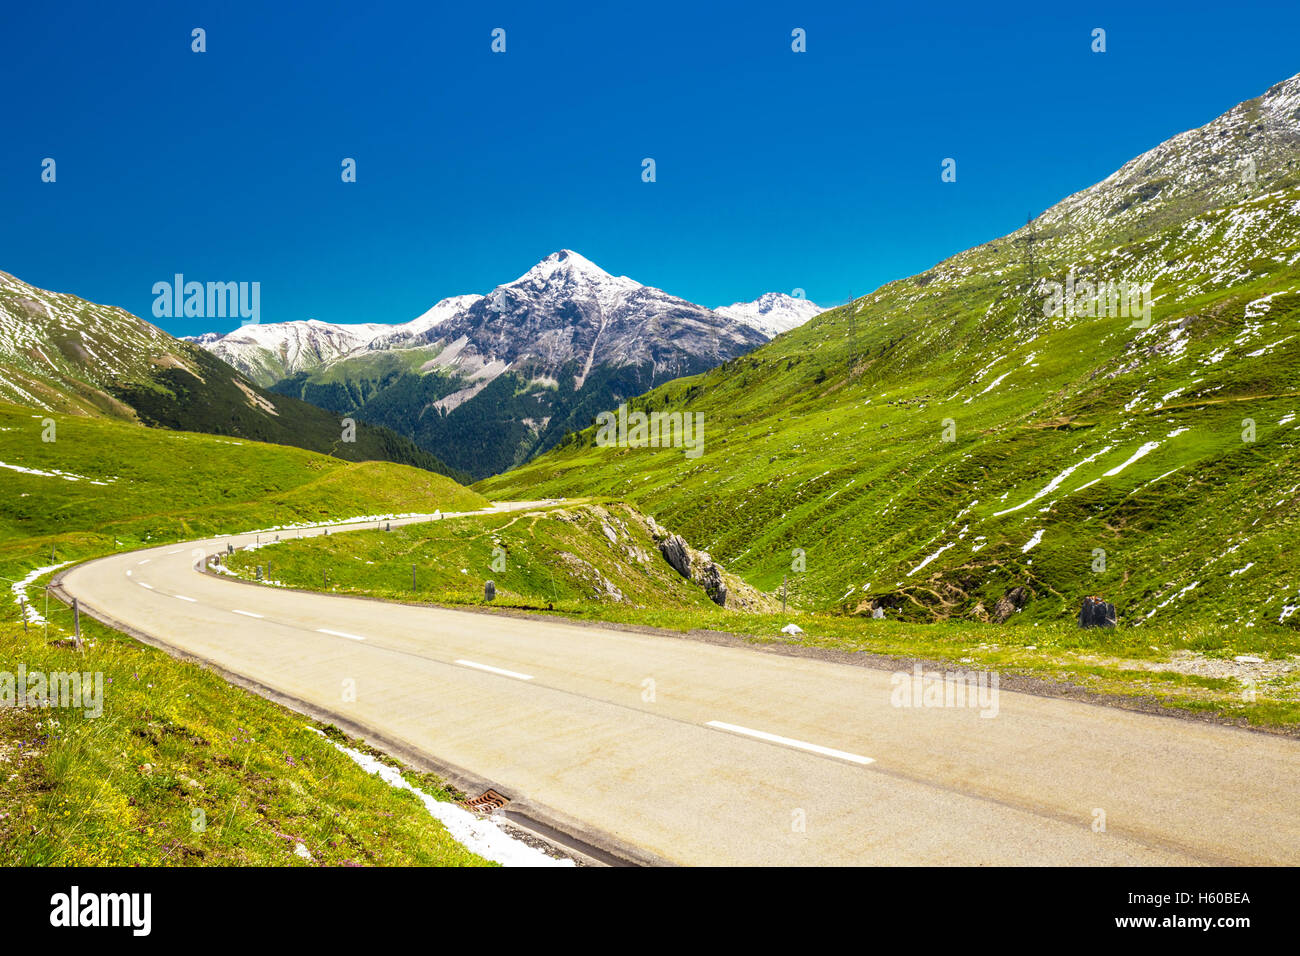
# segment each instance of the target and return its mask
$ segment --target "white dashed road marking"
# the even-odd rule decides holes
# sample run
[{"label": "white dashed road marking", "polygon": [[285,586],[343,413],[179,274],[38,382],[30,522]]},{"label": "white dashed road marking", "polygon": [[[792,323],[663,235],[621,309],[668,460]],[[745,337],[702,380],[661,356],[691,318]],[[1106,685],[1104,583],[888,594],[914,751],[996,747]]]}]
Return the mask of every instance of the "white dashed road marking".
[{"label": "white dashed road marking", "polygon": [[706,725],[714,728],[752,737],[762,740],[864,765],[874,763],[874,759],[826,747],[719,721],[709,721]]},{"label": "white dashed road marking", "polygon": [[520,680],[533,680],[532,676],[466,660],[460,659],[455,661],[456,664]]},{"label": "white dashed road marking", "polygon": [[366,640],[364,637],[344,632],[341,632],[323,628],[318,628],[318,632],[334,636],[360,641]]}]

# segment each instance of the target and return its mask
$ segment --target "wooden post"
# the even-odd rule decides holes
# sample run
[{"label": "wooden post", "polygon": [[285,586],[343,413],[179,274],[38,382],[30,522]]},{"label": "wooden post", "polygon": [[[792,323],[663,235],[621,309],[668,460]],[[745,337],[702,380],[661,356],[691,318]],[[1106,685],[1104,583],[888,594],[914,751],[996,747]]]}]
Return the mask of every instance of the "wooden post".
[{"label": "wooden post", "polygon": [[322,579],[323,587],[328,587],[328,579],[327,572],[323,570],[322,573]]},{"label": "wooden post", "polygon": [[28,633],[28,620],[25,599],[25,595],[20,597],[20,609],[23,617],[24,633]]},{"label": "wooden post", "polygon": [[417,571],[415,563],[412,566],[412,589],[413,591],[417,590],[416,571]]},{"label": "wooden post", "polygon": [[72,606],[74,621],[74,643],[77,648],[81,649],[81,642],[79,616],[79,604],[78,600],[75,596],[72,602]]},{"label": "wooden post", "polygon": [[782,614],[786,613],[787,589],[787,583],[788,575],[783,575],[782,598]]}]

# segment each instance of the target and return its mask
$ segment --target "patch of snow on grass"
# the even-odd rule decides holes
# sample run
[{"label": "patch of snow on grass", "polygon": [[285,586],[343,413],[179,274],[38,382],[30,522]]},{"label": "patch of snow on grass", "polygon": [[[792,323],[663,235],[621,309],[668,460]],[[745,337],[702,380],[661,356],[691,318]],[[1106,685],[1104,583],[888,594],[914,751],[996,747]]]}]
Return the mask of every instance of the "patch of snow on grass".
[{"label": "patch of snow on grass", "polygon": [[1120,473],[1133,463],[1144,457],[1159,446],[1159,442],[1147,442],[1136,451],[1128,460],[1104,473],[1103,477],[1112,477]]},{"label": "patch of snow on grass", "polygon": [[26,608],[26,618],[29,623],[38,624],[45,623],[44,619],[26,598],[26,588],[38,578],[72,563],[70,560],[56,564],[36,568],[21,580],[13,583],[11,587],[15,603]]},{"label": "patch of snow on grass", "polygon": [[1113,446],[1108,445],[1099,451],[1077,463],[1068,467],[1054,478],[1041,490],[1032,497],[1019,505],[995,513],[994,517],[1004,515],[1024,508],[1056,490],[1065,479],[1080,467],[1093,461],[1101,455],[1111,450]]},{"label": "patch of snow on grass", "polygon": [[935,552],[924,559],[915,567],[906,574],[910,576],[922,569],[938,557],[947,550],[953,547],[955,543],[950,543],[941,547]]}]

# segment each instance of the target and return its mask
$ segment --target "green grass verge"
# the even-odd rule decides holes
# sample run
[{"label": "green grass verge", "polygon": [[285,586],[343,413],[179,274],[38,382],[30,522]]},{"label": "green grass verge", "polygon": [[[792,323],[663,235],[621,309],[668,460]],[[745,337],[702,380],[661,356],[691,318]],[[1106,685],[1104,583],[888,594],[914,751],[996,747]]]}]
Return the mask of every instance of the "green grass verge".
[{"label": "green grass verge", "polygon": [[[200,666],[175,659],[83,616],[84,653],[69,646],[70,611],[52,604],[48,639],[39,625],[0,624],[3,670],[99,672],[103,674],[103,714],[94,718],[77,709],[0,707],[0,865],[83,866],[184,865],[487,865],[485,861],[459,845],[410,793],[397,790],[362,769],[310,728],[314,722],[231,684]],[[407,773],[407,778],[435,797],[451,799],[432,776]],[[328,727],[334,740],[365,749]],[[311,859],[297,855],[301,844]]]}]

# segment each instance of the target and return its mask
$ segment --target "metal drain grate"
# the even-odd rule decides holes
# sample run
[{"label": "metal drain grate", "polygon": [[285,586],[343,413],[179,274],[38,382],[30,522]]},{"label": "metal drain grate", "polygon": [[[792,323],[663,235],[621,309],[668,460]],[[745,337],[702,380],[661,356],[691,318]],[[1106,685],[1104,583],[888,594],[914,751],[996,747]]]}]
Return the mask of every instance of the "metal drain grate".
[{"label": "metal drain grate", "polygon": [[490,788],[481,795],[471,800],[462,801],[461,805],[470,810],[483,813],[490,813],[505,806],[510,802],[509,798]]}]

